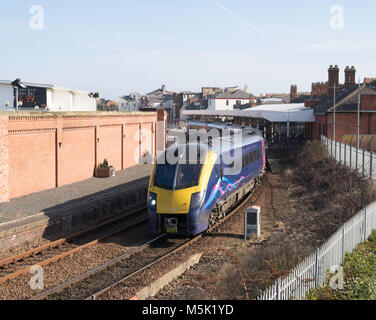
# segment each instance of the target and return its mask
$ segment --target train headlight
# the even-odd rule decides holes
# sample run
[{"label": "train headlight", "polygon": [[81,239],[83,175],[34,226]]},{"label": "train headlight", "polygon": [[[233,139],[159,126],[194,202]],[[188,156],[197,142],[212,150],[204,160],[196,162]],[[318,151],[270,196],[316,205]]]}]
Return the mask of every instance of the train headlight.
[{"label": "train headlight", "polygon": [[204,191],[203,191],[196,193],[192,194],[191,199],[190,206],[190,210],[194,210],[201,206],[204,194]]},{"label": "train headlight", "polygon": [[157,195],[155,193],[149,192],[148,203],[149,209],[153,210],[154,211],[156,210],[157,200]]}]

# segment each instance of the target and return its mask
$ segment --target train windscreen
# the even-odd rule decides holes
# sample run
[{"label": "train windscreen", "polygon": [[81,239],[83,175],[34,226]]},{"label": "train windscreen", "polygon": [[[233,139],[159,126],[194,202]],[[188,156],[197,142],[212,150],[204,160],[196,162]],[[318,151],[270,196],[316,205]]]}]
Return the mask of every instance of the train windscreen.
[{"label": "train windscreen", "polygon": [[[154,186],[170,190],[185,189],[198,185],[203,165],[202,159],[205,159],[207,151],[197,148],[190,158],[188,158],[189,152],[188,148],[182,147],[178,153],[176,148],[176,156],[178,156],[178,162],[174,164],[170,164],[166,161],[160,162],[157,166],[154,177]],[[168,158],[165,153],[163,161]]]},{"label": "train windscreen", "polygon": [[176,180],[175,189],[183,189],[192,187],[198,185],[201,171],[202,165],[198,163],[199,164],[179,164],[178,166]]},{"label": "train windscreen", "polygon": [[181,164],[179,163],[174,165],[166,164],[162,164],[158,165],[155,173],[154,180],[154,186],[170,190],[190,188],[199,184],[200,175],[202,167],[202,164]]},{"label": "train windscreen", "polygon": [[174,184],[176,168],[176,163],[175,165],[165,164],[159,164],[156,169],[155,175],[154,178],[154,186],[160,187],[166,189],[170,189],[171,191],[174,187]]}]

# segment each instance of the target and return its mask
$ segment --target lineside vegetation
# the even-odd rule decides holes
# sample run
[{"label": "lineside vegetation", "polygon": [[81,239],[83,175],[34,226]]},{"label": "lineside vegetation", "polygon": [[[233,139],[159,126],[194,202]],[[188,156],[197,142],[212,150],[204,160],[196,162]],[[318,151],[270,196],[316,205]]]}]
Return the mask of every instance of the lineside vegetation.
[{"label": "lineside vegetation", "polygon": [[[305,144],[298,153],[286,153],[279,160],[282,170],[281,174],[267,174],[261,187],[264,198],[259,204],[262,209],[262,216],[261,221],[270,220],[275,226],[268,229],[268,240],[260,246],[250,246],[229,254],[230,258],[229,264],[224,266],[221,272],[204,276],[200,280],[200,287],[214,299],[256,299],[261,291],[270,285],[278,278],[285,275],[331,236],[344,223],[361,210],[362,202],[366,205],[376,200],[376,192],[372,181],[368,180],[363,181],[358,173],[340,164],[328,156],[323,146],[317,140]],[[264,224],[262,232],[267,231]]]}]

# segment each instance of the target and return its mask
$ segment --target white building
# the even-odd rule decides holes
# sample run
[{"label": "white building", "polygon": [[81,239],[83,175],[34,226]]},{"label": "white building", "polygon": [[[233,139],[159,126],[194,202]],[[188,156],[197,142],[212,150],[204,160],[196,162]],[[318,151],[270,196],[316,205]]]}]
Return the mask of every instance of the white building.
[{"label": "white building", "polygon": [[242,105],[246,104],[250,102],[250,94],[242,90],[237,90],[231,93],[219,93],[208,97],[208,110],[234,110],[234,106],[237,105]]},{"label": "white building", "polygon": [[[25,89],[19,89],[19,99],[20,103],[19,110],[33,110],[37,105],[40,110],[59,111],[97,111],[97,99],[87,92],[75,89],[70,89],[48,84],[41,84],[22,82],[28,87]],[[12,81],[0,80],[0,110],[16,110],[14,90],[11,84]]]},{"label": "white building", "polygon": [[5,82],[0,80],[0,110],[13,110],[14,94],[12,86]]}]

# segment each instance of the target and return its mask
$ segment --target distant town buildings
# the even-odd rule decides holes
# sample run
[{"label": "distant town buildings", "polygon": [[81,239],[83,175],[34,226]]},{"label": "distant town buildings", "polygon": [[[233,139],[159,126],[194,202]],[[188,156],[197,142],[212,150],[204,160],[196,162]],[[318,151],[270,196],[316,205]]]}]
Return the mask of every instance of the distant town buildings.
[{"label": "distant town buildings", "polygon": [[[178,125],[180,121],[186,121],[188,114],[208,113],[218,111],[226,113],[239,110],[254,114],[255,107],[282,110],[290,108],[290,104],[298,104],[297,107],[304,106],[312,112],[315,120],[304,124],[304,136],[318,138],[323,134],[332,139],[333,129],[333,111],[336,110],[336,140],[340,141],[344,135],[356,134],[357,126],[358,99],[360,103],[360,133],[364,135],[376,134],[376,78],[368,77],[360,84],[360,91],[356,82],[356,68],[352,66],[345,66],[342,81],[340,81],[340,66],[331,64],[328,69],[328,77],[326,81],[312,82],[311,92],[299,92],[296,84],[291,84],[289,93],[268,93],[257,96],[250,93],[246,84],[243,88],[236,86],[223,88],[206,86],[201,88],[201,92],[184,91],[176,92],[167,90],[166,85],[145,94],[134,92],[119,97],[119,101],[109,100],[99,97],[99,93],[87,92],[75,89],[69,89],[50,84],[27,83],[17,86],[17,81],[0,80],[0,110],[21,110],[70,111],[121,111],[130,112],[164,110],[167,114],[167,122],[170,127]],[[18,93],[18,101],[15,100]]]},{"label": "distant town buildings", "polygon": [[113,100],[109,100],[98,98],[97,105],[97,110],[100,111],[120,111],[118,102],[117,102]]},{"label": "distant town buildings", "polygon": [[141,103],[141,96],[139,93],[135,92],[128,95],[122,96],[119,99],[119,104],[118,102],[119,107],[119,111],[130,111],[134,112],[139,110]]},{"label": "distant town buildings", "polygon": [[155,90],[144,95],[137,93],[133,93],[119,97],[119,111],[140,111],[154,109],[164,109],[167,113],[168,125],[175,125],[180,121],[185,119],[183,112],[185,110],[218,109],[218,110],[225,109],[231,110],[245,104],[249,105],[257,102],[253,99],[253,95],[248,94],[248,85],[243,89],[237,86],[232,87],[228,87],[224,89],[217,87],[202,87],[201,92],[183,91],[179,93],[168,91],[164,85],[159,89]]}]

